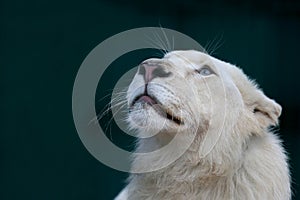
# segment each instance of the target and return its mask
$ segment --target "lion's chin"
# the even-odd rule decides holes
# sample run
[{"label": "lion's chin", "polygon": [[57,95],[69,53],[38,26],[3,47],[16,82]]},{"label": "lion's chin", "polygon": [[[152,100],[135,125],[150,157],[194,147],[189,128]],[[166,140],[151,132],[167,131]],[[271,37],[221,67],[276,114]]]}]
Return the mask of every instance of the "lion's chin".
[{"label": "lion's chin", "polygon": [[[184,122],[182,118],[178,116],[171,110],[167,108],[166,108],[154,98],[149,96],[142,95],[135,100],[130,107],[130,113],[135,113],[143,116],[139,116],[140,119],[136,120],[134,120],[138,123],[142,122],[143,126],[148,122],[152,121],[156,121],[156,118],[162,118],[164,119],[159,119],[159,122],[164,121],[164,123],[166,123],[165,121],[168,121],[175,124],[176,125],[181,126],[179,125],[184,125]],[[156,116],[159,115],[160,117]],[[150,125],[152,124],[147,124]]]}]

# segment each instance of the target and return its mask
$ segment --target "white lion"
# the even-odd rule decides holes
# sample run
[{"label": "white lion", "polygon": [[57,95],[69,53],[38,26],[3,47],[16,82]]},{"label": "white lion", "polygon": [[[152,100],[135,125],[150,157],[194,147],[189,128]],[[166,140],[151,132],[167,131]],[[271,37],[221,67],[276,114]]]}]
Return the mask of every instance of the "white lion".
[{"label": "white lion", "polygon": [[[233,65],[217,59],[207,54],[192,50],[187,51],[174,51],[166,54],[162,59],[153,58],[142,62],[128,90],[127,98],[130,109],[128,120],[130,127],[136,129],[142,138],[138,142],[136,152],[150,152],[169,145],[176,135],[176,144],[179,148],[186,145],[192,137],[192,143],[180,157],[166,166],[162,166],[165,161],[170,159],[175,151],[174,147],[165,149],[169,153],[155,155],[146,159],[138,155],[133,158],[132,167],[133,171],[145,171],[145,173],[135,173],[130,175],[127,186],[118,196],[115,200],[142,200],[146,199],[163,200],[171,199],[194,200],[285,200],[291,199],[290,178],[286,155],[279,138],[268,129],[272,126],[276,126],[281,112],[281,106],[273,100],[268,98],[240,69]],[[148,134],[149,138],[145,138]]]}]

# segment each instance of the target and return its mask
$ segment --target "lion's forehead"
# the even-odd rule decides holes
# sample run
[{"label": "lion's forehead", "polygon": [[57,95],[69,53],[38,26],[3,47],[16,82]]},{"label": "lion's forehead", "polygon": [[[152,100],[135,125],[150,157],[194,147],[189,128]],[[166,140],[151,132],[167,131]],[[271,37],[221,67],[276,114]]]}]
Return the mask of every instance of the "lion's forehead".
[{"label": "lion's forehead", "polygon": [[189,50],[187,51],[173,51],[167,54],[166,54],[164,58],[171,61],[179,62],[183,62],[189,65],[186,66],[193,65],[197,65],[207,61],[209,61],[209,56],[201,52],[193,51],[194,50]]},{"label": "lion's forehead", "polygon": [[230,67],[226,65],[231,65],[209,55],[205,53],[193,50],[186,50],[182,51],[173,51],[168,53],[164,56],[164,60],[165,59],[172,63],[180,69],[184,69],[188,68],[189,69],[193,69],[198,68],[204,65],[208,65],[212,68],[217,71],[228,71],[228,67]]}]

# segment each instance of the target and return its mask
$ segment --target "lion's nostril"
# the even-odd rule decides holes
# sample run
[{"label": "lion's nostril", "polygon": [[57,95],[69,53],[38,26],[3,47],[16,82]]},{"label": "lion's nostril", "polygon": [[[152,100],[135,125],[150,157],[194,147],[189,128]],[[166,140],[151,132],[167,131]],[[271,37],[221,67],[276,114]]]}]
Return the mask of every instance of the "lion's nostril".
[{"label": "lion's nostril", "polygon": [[145,74],[145,68],[143,67],[143,63],[139,66],[138,71],[138,73],[144,76]]},{"label": "lion's nostril", "polygon": [[139,74],[143,75],[144,79],[146,83],[150,82],[151,80],[157,77],[167,77],[171,75],[171,72],[165,72],[163,68],[163,65],[159,63],[153,62],[155,63],[143,62],[139,67]]},{"label": "lion's nostril", "polygon": [[171,75],[171,72],[169,72],[163,71],[165,70],[161,67],[156,68],[153,72],[153,73],[155,77],[167,77]]}]

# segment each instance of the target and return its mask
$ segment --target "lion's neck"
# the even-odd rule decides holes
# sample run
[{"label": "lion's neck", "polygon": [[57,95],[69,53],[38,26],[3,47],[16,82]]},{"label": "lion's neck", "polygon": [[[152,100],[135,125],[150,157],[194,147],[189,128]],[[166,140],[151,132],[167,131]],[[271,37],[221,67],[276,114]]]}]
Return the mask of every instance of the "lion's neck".
[{"label": "lion's neck", "polygon": [[[244,184],[251,185],[253,178],[245,179],[243,178],[250,176],[255,176],[256,172],[254,174],[248,174],[249,170],[244,168],[244,163],[235,161],[235,160],[228,161],[214,162],[213,156],[214,152],[205,158],[199,158],[199,152],[189,149],[178,159],[165,168],[155,171],[147,173],[135,174],[131,174],[129,189],[131,184],[134,185],[134,190],[131,194],[132,199],[142,199],[150,196],[155,199],[174,199],[172,195],[176,195],[176,199],[181,199],[180,194],[189,194],[191,198],[190,199],[212,199],[244,199],[234,196],[237,195],[230,192],[234,191],[239,191],[238,187],[244,187]],[[250,151],[252,149],[259,149],[265,146],[262,141],[258,143],[254,136],[249,142],[250,147],[246,148],[243,153],[244,158],[238,159],[241,161],[250,156],[258,157],[257,153]],[[156,165],[155,160],[144,163],[138,156],[135,160],[134,165],[145,167],[149,165]],[[250,144],[255,144],[256,146],[252,148]],[[265,166],[257,166],[258,169]],[[264,165],[266,164],[257,162],[259,164]]]}]

